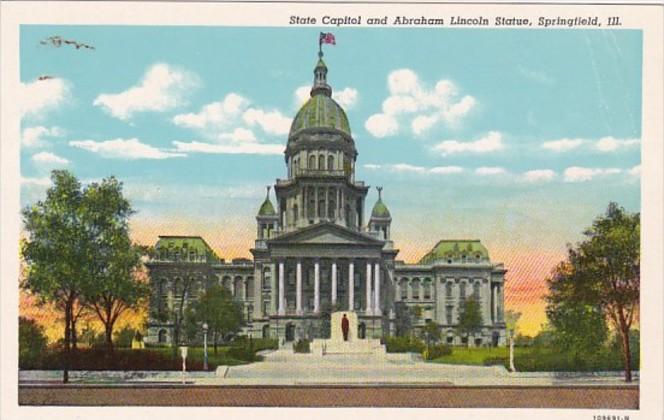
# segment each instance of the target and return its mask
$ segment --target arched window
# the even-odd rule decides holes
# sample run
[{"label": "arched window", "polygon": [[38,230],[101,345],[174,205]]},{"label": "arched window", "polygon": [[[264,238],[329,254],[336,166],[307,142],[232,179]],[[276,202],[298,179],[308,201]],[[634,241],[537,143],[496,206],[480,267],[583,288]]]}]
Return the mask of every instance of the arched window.
[{"label": "arched window", "polygon": [[315,155],[310,155],[309,160],[309,165],[308,169],[313,170],[311,169],[315,169],[316,161]]},{"label": "arched window", "polygon": [[452,298],[452,284],[448,282],[447,284],[446,282],[446,295],[448,298]]},{"label": "arched window", "polygon": [[243,282],[241,277],[240,276],[236,276],[234,280],[234,296],[237,298],[245,298],[242,295],[243,290],[242,287]]},{"label": "arched window", "polygon": [[431,283],[429,279],[425,280],[423,284],[424,288],[424,299],[427,300],[431,299]]},{"label": "arched window", "polygon": [[253,276],[249,276],[247,279],[247,281],[246,285],[247,289],[246,293],[247,299],[252,299],[254,294],[254,280]]},{"label": "arched window", "polygon": [[318,169],[320,170],[324,170],[325,168],[325,156],[321,154],[322,155],[319,155]]},{"label": "arched window", "polygon": [[402,278],[400,284],[400,288],[401,298],[402,300],[406,300],[408,296],[408,282],[407,278]]},{"label": "arched window", "polygon": [[480,298],[480,286],[479,282],[475,282],[473,285],[473,295],[476,300],[479,300]]},{"label": "arched window", "polygon": [[334,169],[334,158],[331,154],[329,157],[328,155],[328,170],[330,170],[330,171]]},{"label": "arched window", "polygon": [[230,276],[224,276],[222,282],[222,286],[228,290],[229,291],[231,291],[231,280]]},{"label": "arched window", "polygon": [[416,278],[411,282],[412,294],[412,298],[415,299],[419,299],[420,295],[420,290],[419,292],[420,284],[420,280],[417,278]]}]

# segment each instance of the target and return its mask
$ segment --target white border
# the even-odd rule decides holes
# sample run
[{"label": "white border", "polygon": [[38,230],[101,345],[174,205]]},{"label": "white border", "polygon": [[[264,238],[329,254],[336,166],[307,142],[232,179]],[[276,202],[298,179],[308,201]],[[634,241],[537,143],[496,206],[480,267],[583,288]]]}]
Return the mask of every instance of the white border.
[{"label": "white border", "polygon": [[[663,214],[664,119],[663,94],[663,10],[661,6],[625,5],[563,5],[540,4],[516,5],[494,4],[356,4],[199,3],[120,2],[5,2],[1,5],[1,73],[0,200],[0,265],[4,287],[0,288],[1,318],[0,356],[1,380],[0,419],[49,417],[54,418],[143,418],[155,414],[172,419],[191,414],[201,417],[245,418],[252,415],[274,418],[288,418],[306,416],[341,418],[361,415],[367,420],[415,414],[424,418],[448,417],[507,419],[529,418],[548,419],[592,419],[594,415],[629,415],[630,420],[662,418],[664,317],[663,312]],[[535,409],[302,409],[240,408],[18,407],[17,402],[17,337],[18,291],[15,286],[18,276],[19,198],[19,114],[14,96],[19,82],[18,24],[83,24],[276,26],[286,26],[290,14],[342,15],[375,12],[381,13],[413,15],[426,14],[480,13],[490,19],[495,15],[539,16],[545,14],[564,16],[621,16],[624,29],[642,29],[644,44],[643,62],[642,193],[642,274],[641,339],[642,359],[640,409],[636,411],[621,410]]]}]

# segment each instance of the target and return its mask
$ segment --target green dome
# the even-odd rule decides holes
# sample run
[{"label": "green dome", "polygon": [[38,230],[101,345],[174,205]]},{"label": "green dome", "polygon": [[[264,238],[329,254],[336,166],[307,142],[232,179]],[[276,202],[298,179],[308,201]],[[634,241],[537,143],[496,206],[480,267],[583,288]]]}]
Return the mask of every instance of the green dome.
[{"label": "green dome", "polygon": [[275,211],[274,207],[269,198],[266,198],[265,200],[260,207],[258,215],[261,216],[272,216],[276,215],[276,211]]},{"label": "green dome", "polygon": [[324,93],[320,92],[315,94],[303,105],[296,115],[291,126],[289,137],[291,137],[302,130],[312,128],[326,128],[339,130],[349,136],[351,135],[350,126],[346,114],[339,104]]},{"label": "green dome", "polygon": [[430,264],[437,261],[462,260],[465,255],[465,261],[489,260],[489,254],[487,248],[478,240],[442,240],[437,243],[435,247],[420,260],[417,264]]},{"label": "green dome", "polygon": [[377,218],[387,218],[391,217],[390,213],[387,207],[382,201],[383,200],[379,198],[377,202],[375,204],[373,208],[371,216]]}]

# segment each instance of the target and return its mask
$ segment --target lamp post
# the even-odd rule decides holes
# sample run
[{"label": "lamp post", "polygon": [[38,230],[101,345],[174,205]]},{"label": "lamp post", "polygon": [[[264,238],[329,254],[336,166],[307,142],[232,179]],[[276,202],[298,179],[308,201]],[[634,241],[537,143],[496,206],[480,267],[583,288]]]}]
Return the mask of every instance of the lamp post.
[{"label": "lamp post", "polygon": [[207,341],[208,325],[205,321],[202,326],[203,331],[204,345],[204,365],[203,367],[206,372],[208,369],[208,356]]}]

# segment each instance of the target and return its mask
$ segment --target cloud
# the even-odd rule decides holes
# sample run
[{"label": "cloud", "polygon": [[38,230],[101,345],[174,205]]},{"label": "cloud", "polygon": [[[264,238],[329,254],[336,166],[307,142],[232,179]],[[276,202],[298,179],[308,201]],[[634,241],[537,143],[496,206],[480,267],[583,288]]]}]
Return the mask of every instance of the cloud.
[{"label": "cloud", "polygon": [[41,152],[32,156],[32,160],[38,163],[49,164],[66,165],[70,161],[55,154],[50,152]]},{"label": "cloud", "polygon": [[553,170],[545,169],[538,169],[536,170],[531,170],[526,172],[522,175],[524,181],[532,183],[549,181],[553,179],[556,174]]},{"label": "cloud", "polygon": [[347,87],[339,91],[333,91],[332,97],[340,106],[346,110],[352,108],[356,103],[358,99],[359,95],[358,91],[353,88]]},{"label": "cloud", "polygon": [[372,170],[377,170],[381,168],[382,166],[378,164],[365,164],[364,167],[365,169]]},{"label": "cloud", "polygon": [[585,141],[582,139],[572,139],[564,138],[559,140],[547,141],[541,144],[542,148],[553,151],[558,152],[564,152],[575,149],[582,145]]},{"label": "cloud", "polygon": [[420,173],[424,173],[427,171],[425,167],[408,164],[404,163],[397,163],[399,164],[394,164],[389,166],[390,169],[395,172],[405,172]]},{"label": "cloud", "polygon": [[409,164],[407,163],[397,163],[395,164],[365,164],[364,167],[369,170],[386,170],[390,172],[403,173],[431,174],[440,175],[456,174],[464,172],[464,168],[457,166],[449,166],[427,167]]},{"label": "cloud", "polygon": [[475,169],[475,174],[482,176],[500,175],[506,173],[505,169],[501,167],[480,167]]},{"label": "cloud", "polygon": [[69,146],[80,148],[100,155],[106,158],[129,160],[148,159],[163,159],[186,156],[186,154],[162,150],[141,142],[136,138],[127,139],[120,138],[106,141],[83,140],[70,141]]},{"label": "cloud", "polygon": [[[349,87],[346,87],[340,90],[333,90],[332,97],[340,106],[346,110],[352,108],[357,103],[359,96],[357,89]],[[307,85],[301,85],[294,92],[295,103],[299,107],[303,105],[310,97],[311,86]]]},{"label": "cloud", "polygon": [[487,153],[502,150],[504,146],[501,133],[495,131],[491,131],[485,136],[475,141],[465,142],[454,140],[449,140],[443,141],[434,146],[433,145],[433,150],[440,152],[444,156],[457,153]]},{"label": "cloud", "polygon": [[223,154],[250,154],[273,155],[278,155],[283,154],[285,147],[280,144],[243,143],[233,145],[215,144],[195,141],[191,142],[184,142],[174,141],[175,149],[177,152],[190,153]]},{"label": "cloud", "polygon": [[367,131],[375,137],[380,138],[388,137],[397,133],[399,127],[398,123],[394,117],[390,115],[384,114],[375,114],[370,116],[365,123],[365,127]]},{"label": "cloud", "polygon": [[48,187],[51,185],[51,181],[49,177],[21,177],[21,184],[27,186],[44,187]]},{"label": "cloud", "polygon": [[410,69],[399,69],[391,72],[387,77],[388,95],[382,104],[381,112],[372,114],[365,122],[365,127],[370,134],[378,139],[398,134],[402,119],[410,119],[410,127],[413,134],[420,136],[441,122],[450,125],[458,124],[475,106],[478,102],[472,96],[466,95],[458,99],[458,89],[450,80],[439,80],[432,89],[427,88],[420,82],[418,74]]},{"label": "cloud", "polygon": [[442,167],[434,167],[429,169],[429,172],[433,174],[455,174],[463,172],[465,170],[461,167],[457,166],[446,166]]},{"label": "cloud", "polygon": [[641,175],[641,164],[637,165],[628,170],[629,175],[633,176],[637,176],[637,177]]},{"label": "cloud", "polygon": [[129,120],[136,112],[162,112],[171,110],[183,104],[186,93],[197,84],[197,78],[194,74],[184,70],[177,69],[167,64],[159,63],[153,65],[148,69],[139,83],[122,92],[114,94],[101,93],[92,104],[100,107],[114,117],[123,120]]},{"label": "cloud", "polygon": [[49,128],[41,126],[26,127],[22,132],[21,139],[21,144],[26,147],[35,147],[43,145],[43,137],[59,137],[63,135],[63,130],[58,127],[54,126]]},{"label": "cloud", "polygon": [[222,101],[214,102],[204,105],[198,113],[189,113],[176,115],[172,120],[175,125],[187,128],[202,130],[212,127],[219,128],[227,127],[235,123],[240,115],[249,106],[249,100],[239,94],[233,93],[228,93]]},{"label": "cloud", "polygon": [[621,169],[615,168],[595,168],[573,167],[568,167],[564,172],[564,181],[570,183],[579,182],[583,182],[588,181],[596,177],[617,174],[621,172]]},{"label": "cloud", "polygon": [[265,133],[276,135],[284,135],[289,133],[291,122],[292,124],[292,119],[284,116],[277,110],[267,111],[257,108],[249,108],[243,113],[242,118],[247,125],[252,126],[260,126]]},{"label": "cloud", "polygon": [[59,78],[49,78],[51,79],[38,80],[28,83],[21,83],[17,97],[20,103],[20,112],[22,117],[30,117],[38,119],[42,118],[48,112],[57,108],[67,101],[71,96],[70,84],[66,80]]},{"label": "cloud", "polygon": [[224,143],[228,141],[233,142],[252,143],[257,141],[253,131],[245,128],[239,127],[231,132],[225,133],[220,133],[218,137],[219,141]]},{"label": "cloud", "polygon": [[599,139],[595,144],[596,149],[602,152],[611,152],[627,148],[638,145],[640,143],[640,139],[617,139],[609,136]]}]

